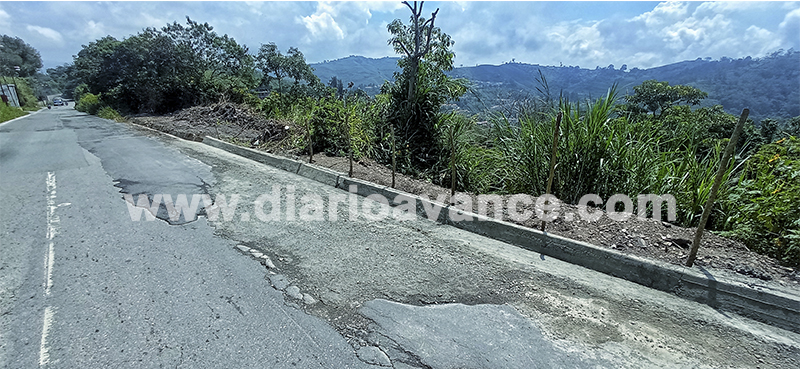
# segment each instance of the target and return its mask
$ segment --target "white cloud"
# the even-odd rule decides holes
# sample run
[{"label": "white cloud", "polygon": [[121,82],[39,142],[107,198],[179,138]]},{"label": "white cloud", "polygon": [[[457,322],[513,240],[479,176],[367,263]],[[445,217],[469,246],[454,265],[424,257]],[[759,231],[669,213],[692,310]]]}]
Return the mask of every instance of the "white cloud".
[{"label": "white cloud", "polygon": [[401,2],[395,1],[366,1],[368,2],[359,3],[361,7],[377,12],[390,13],[394,11],[406,7]]},{"label": "white cloud", "polygon": [[632,22],[643,22],[647,28],[651,28],[651,29],[663,27],[685,18],[688,13],[688,4],[676,2],[664,2],[658,4],[652,11],[646,12],[631,19]]},{"label": "white cloud", "polygon": [[574,22],[556,24],[548,33],[549,42],[554,42],[559,46],[562,57],[565,56],[572,60],[603,60],[605,52],[604,39],[597,27],[599,22],[595,22],[588,26]]},{"label": "white cloud", "polygon": [[84,28],[84,32],[89,38],[94,39],[98,39],[103,37],[107,35],[107,32],[102,22],[97,22],[90,20],[86,23],[86,27]]},{"label": "white cloud", "polygon": [[11,17],[7,12],[6,12],[2,9],[0,9],[0,27],[6,28],[10,28],[11,22],[10,23]]},{"label": "white cloud", "polygon": [[54,30],[50,28],[38,26],[31,25],[27,25],[26,28],[28,31],[38,33],[46,38],[56,42],[63,42],[63,36],[59,32]]},{"label": "white cloud", "polygon": [[787,14],[784,19],[779,26],[779,31],[782,35],[785,42],[790,43],[795,47],[800,47],[800,8],[796,8]]},{"label": "white cloud", "polygon": [[746,29],[743,40],[746,45],[752,45],[756,48],[760,47],[758,54],[764,55],[776,51],[781,45],[781,41],[774,33],[762,28],[753,25]]},{"label": "white cloud", "polygon": [[301,18],[302,23],[304,24],[314,39],[325,39],[329,38],[344,39],[345,33],[337,23],[329,12],[324,11],[320,12],[318,11],[317,13]]}]

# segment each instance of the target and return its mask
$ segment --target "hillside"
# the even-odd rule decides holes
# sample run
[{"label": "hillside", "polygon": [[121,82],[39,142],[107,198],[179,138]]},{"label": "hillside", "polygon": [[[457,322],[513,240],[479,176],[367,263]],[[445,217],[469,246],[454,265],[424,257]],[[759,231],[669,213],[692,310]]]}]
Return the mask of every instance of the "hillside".
[{"label": "hillside", "polygon": [[387,80],[392,80],[394,71],[399,71],[397,64],[399,58],[395,57],[387,57],[376,59],[359,56],[350,56],[345,58],[321,63],[311,64],[315,74],[319,77],[322,82],[327,84],[333,76],[346,82],[354,82],[355,86],[367,90],[373,90],[376,94],[380,86]]},{"label": "hillside", "polygon": [[[653,79],[679,84],[691,85],[709,93],[709,97],[703,102],[704,106],[721,104],[729,112],[737,114],[745,107],[750,107],[752,118],[759,120],[768,117],[792,117],[800,115],[800,52],[790,50],[786,52],[779,51],[763,58],[748,57],[739,59],[724,58],[720,60],[698,59],[645,69],[608,66],[604,68],[587,69],[576,66],[543,66],[534,64],[512,63],[455,68],[450,74],[455,77],[466,78],[473,82],[475,94],[469,93],[457,103],[459,108],[473,113],[500,108],[512,101],[540,95],[537,89],[542,87],[539,77],[539,70],[547,81],[552,95],[556,97],[561,93],[572,100],[598,97],[603,95],[612,84],[617,83],[621,94],[631,91],[633,87],[646,80]],[[374,95],[383,81],[392,79],[392,72],[397,70],[397,58],[372,59],[357,56],[311,65],[324,83],[334,76],[345,81],[350,81]]]}]

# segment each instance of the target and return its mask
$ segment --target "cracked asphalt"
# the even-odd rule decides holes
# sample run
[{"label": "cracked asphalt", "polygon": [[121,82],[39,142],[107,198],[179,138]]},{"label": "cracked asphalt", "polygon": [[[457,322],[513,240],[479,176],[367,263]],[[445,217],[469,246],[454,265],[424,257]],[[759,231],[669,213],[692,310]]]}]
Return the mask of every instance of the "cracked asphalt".
[{"label": "cracked asphalt", "polygon": [[[270,286],[262,265],[234,251],[235,242],[215,235],[204,219],[173,226],[161,220],[132,222],[118,185],[120,179],[140,186],[134,190],[149,193],[196,193],[204,181],[211,184],[214,180],[207,166],[127,127],[65,109],[54,109],[0,126],[0,245],[3,257],[0,266],[0,368],[182,368],[199,367],[256,368],[260,367],[357,368],[371,367],[356,357],[354,350],[327,322],[285,304],[283,294]],[[48,272],[45,260],[49,244],[53,242],[52,285],[49,295],[44,292]],[[46,217],[51,194],[56,205],[53,217]],[[50,311],[51,321],[44,329],[45,311]],[[46,185],[49,172],[54,178],[52,189]]]},{"label": "cracked asphalt", "polygon": [[[407,221],[350,219],[347,205],[336,207],[337,220],[258,221],[254,200],[274,187],[294,188],[292,196],[349,197],[348,193],[196,143],[173,139],[127,125],[89,117],[69,109],[54,109],[0,126],[0,366],[11,368],[54,367],[196,367],[279,368],[283,367],[506,368],[557,367],[800,367],[800,335],[773,327],[443,225],[416,218]],[[131,221],[125,195],[194,194],[241,196],[234,219],[209,220],[202,210],[197,221],[170,221],[165,208],[156,211],[159,221]],[[371,200],[357,198],[359,206],[375,207]],[[312,215],[314,209],[302,207],[294,210]]]}]

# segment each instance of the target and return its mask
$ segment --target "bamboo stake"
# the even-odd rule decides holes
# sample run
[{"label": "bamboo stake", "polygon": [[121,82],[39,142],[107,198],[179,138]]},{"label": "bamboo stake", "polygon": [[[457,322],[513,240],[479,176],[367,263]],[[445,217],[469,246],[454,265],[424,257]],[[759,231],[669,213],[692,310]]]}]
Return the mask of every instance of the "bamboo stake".
[{"label": "bamboo stake", "polygon": [[352,178],[353,176],[353,168],[354,154],[351,128],[349,122],[349,114],[347,110],[347,95],[345,95],[343,105],[344,103],[345,115],[345,122],[347,133],[349,149],[349,169],[348,176]]},{"label": "bamboo stake", "polygon": [[749,114],[749,109],[745,108],[743,110],[738,123],[725,150],[708,198],[705,204],[701,219],[695,234],[691,249],[685,265],[691,267],[695,261],[706,223],[708,219],[718,190],[721,184],[723,176],[727,170],[728,165],[743,128],[743,126]]},{"label": "bamboo stake", "polygon": [[450,138],[451,158],[450,156],[451,174],[451,203],[453,203],[452,199],[455,194],[456,179],[455,156],[455,126],[451,126],[449,138]]},{"label": "bamboo stake", "polygon": [[313,153],[313,146],[311,132],[311,122],[310,120],[306,122],[306,125],[307,133],[309,152],[309,163],[312,163],[314,151]]},{"label": "bamboo stake", "polygon": [[392,150],[392,183],[391,188],[395,188],[396,166],[396,143],[394,126],[392,123],[391,128]]},{"label": "bamboo stake", "polygon": [[[560,126],[562,119],[562,112],[559,111],[557,115],[555,128],[554,132],[553,143],[551,154],[551,159],[549,169],[549,176],[546,189],[546,195],[550,195],[551,191],[551,187],[554,175],[554,166],[555,168],[558,141],[560,130]],[[541,226],[541,231],[544,232],[546,228],[546,221],[542,219]]]}]

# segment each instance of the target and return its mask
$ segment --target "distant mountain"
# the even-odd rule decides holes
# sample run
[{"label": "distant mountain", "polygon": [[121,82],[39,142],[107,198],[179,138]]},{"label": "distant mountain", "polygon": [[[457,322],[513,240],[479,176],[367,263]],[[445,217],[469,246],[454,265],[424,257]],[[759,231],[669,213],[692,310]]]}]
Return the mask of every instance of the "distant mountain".
[{"label": "distant mountain", "polygon": [[[646,80],[654,79],[675,84],[691,85],[709,93],[709,97],[702,102],[704,106],[721,104],[729,113],[738,114],[745,107],[750,108],[753,119],[758,120],[767,117],[789,117],[800,116],[800,52],[790,50],[786,52],[779,51],[762,58],[749,57],[738,59],[723,58],[719,60],[699,59],[645,69],[608,66],[604,68],[586,69],[575,66],[560,67],[518,63],[454,68],[450,76],[469,79],[473,84],[474,94],[469,93],[457,103],[458,108],[475,114],[486,109],[497,109],[513,100],[518,100],[540,95],[543,84],[540,79],[540,71],[549,86],[552,96],[556,98],[561,94],[574,101],[602,97],[615,82],[620,94],[632,93],[632,88]],[[392,79],[392,73],[398,70],[396,58],[373,59],[357,56],[311,65],[324,83],[334,76],[346,82],[350,81],[374,95],[383,81]]]},{"label": "distant mountain", "polygon": [[376,59],[359,56],[351,56],[344,58],[310,65],[314,70],[315,75],[319,77],[322,82],[326,84],[335,76],[346,84],[353,81],[356,87],[380,87],[386,80],[393,80],[393,73],[401,70],[397,65],[399,57],[387,57]]}]

